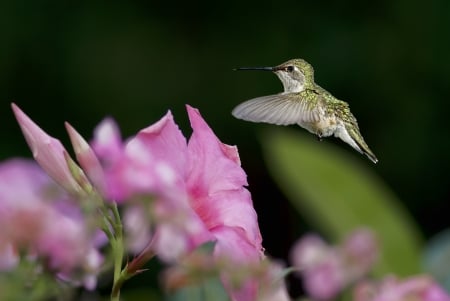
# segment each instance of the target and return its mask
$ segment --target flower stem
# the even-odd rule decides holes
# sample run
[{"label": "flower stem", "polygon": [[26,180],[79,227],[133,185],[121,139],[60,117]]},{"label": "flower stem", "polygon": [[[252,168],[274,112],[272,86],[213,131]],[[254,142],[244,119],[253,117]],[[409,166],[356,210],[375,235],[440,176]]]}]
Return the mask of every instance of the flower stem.
[{"label": "flower stem", "polygon": [[114,259],[114,270],[113,287],[111,293],[111,301],[120,301],[120,290],[126,278],[122,270],[122,265],[124,254],[123,226],[121,220],[117,205],[114,203],[111,208],[113,215],[113,222],[111,226],[113,227],[114,235],[113,239],[109,240],[111,245]]}]

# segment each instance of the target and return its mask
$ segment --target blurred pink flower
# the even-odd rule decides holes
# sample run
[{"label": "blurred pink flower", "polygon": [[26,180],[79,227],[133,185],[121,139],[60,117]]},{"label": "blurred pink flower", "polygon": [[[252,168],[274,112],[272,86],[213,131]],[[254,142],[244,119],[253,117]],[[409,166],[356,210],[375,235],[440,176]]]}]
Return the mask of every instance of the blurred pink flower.
[{"label": "blurred pink flower", "polygon": [[302,277],[305,290],[312,298],[319,300],[330,300],[337,296],[345,287],[354,282],[368,273],[375,263],[378,256],[378,247],[374,235],[370,230],[362,228],[356,230],[349,234],[342,245],[336,246],[330,246],[323,241],[319,236],[311,234],[303,236],[293,247],[290,255],[293,266],[297,268],[299,273]]},{"label": "blurred pink flower", "polygon": [[317,300],[329,300],[335,297],[344,288],[345,282],[345,277],[341,264],[341,259],[337,251],[330,246],[317,235],[313,234],[307,234],[295,243],[291,251],[290,258],[294,267],[298,269],[298,274],[302,275],[304,289],[310,296]]},{"label": "blurred pink flower", "polygon": [[377,240],[374,233],[370,230],[366,228],[359,228],[350,233],[346,238],[340,247],[340,251],[346,271],[347,282],[352,282],[366,275],[372,268],[378,259],[379,253],[379,248]]},{"label": "blurred pink flower", "polygon": [[123,210],[122,220],[125,232],[125,240],[128,251],[134,254],[138,254],[144,250],[151,240],[151,225],[149,215],[149,213],[144,206],[141,204],[137,205],[129,206]]},{"label": "blurred pink flower", "polygon": [[39,164],[54,180],[68,191],[74,194],[78,194],[82,192],[82,187],[77,183],[69,169],[66,158],[67,152],[60,141],[50,136],[46,133],[38,126],[17,106],[13,102],[12,108],[19,125],[35,159]]},{"label": "blurred pink flower", "polygon": [[104,169],[105,184],[103,193],[107,199],[116,201],[120,203],[138,195],[150,195],[171,194],[171,190],[175,189],[174,194],[184,190],[183,175],[175,170],[179,165],[184,166],[186,159],[186,144],[185,139],[174,122],[170,112],[158,122],[140,131],[135,137],[123,142],[118,127],[112,119],[106,119],[97,126],[94,133],[94,138],[91,144]]},{"label": "blurred pink flower", "polygon": [[[0,163],[0,229],[2,229],[0,236],[0,256],[10,256],[10,264],[9,268],[18,263],[19,257],[14,257],[14,250],[20,251],[20,254],[30,255],[34,258],[43,260],[45,267],[51,271],[69,278],[76,272],[84,271],[83,276],[89,276],[90,278],[98,272],[99,264],[94,266],[87,262],[86,254],[91,253],[99,254],[91,239],[92,231],[87,228],[81,215],[75,207],[70,210],[66,207],[64,212],[60,211],[57,205],[60,200],[66,200],[70,197],[50,178],[44,172],[35,162],[22,159],[12,159]],[[9,249],[3,249],[4,245]]]},{"label": "blurred pink flower", "polygon": [[313,267],[322,261],[330,252],[330,246],[319,236],[315,234],[306,234],[300,239],[295,243],[291,249],[290,256],[291,261],[294,266],[301,270],[306,269]]},{"label": "blurred pink flower", "polygon": [[[117,127],[111,120],[105,120],[96,130],[92,146],[103,165],[105,173],[105,195],[120,202],[141,195],[151,195],[155,196],[154,210],[157,226],[152,245],[157,255],[170,262],[179,258],[207,241],[216,240],[215,256],[227,256],[237,263],[258,262],[263,256],[260,233],[250,194],[244,187],[247,183],[245,173],[241,167],[236,147],[221,143],[196,109],[186,106],[193,131],[188,143],[174,122],[172,114],[168,112],[160,121],[140,131],[137,135],[126,142],[122,143]],[[226,284],[232,293],[233,300],[253,300],[256,295],[256,287],[251,281],[242,285],[241,291]],[[225,275],[223,280],[228,283]]]},{"label": "blurred pink flower", "polygon": [[443,290],[431,277],[425,275],[408,278],[402,281],[392,276],[388,276],[378,283],[370,281],[365,281],[358,283],[354,290],[354,301],[408,301],[412,300],[419,301],[450,301],[450,297],[448,293]]},{"label": "blurred pink flower", "polygon": [[339,256],[336,252],[331,252],[313,267],[309,269],[306,269],[302,272],[304,281],[304,288],[315,300],[330,300],[337,296],[345,286],[345,276],[343,267],[341,266],[341,262]]}]

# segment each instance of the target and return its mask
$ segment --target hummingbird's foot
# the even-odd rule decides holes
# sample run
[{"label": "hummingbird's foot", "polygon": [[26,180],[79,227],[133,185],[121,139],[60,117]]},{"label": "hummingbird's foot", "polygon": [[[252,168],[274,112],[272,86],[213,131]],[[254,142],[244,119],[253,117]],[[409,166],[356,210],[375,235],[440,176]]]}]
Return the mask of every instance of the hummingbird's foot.
[{"label": "hummingbird's foot", "polygon": [[322,137],[321,133],[317,133],[317,135],[316,133],[318,141],[322,142],[320,141],[322,141]]}]

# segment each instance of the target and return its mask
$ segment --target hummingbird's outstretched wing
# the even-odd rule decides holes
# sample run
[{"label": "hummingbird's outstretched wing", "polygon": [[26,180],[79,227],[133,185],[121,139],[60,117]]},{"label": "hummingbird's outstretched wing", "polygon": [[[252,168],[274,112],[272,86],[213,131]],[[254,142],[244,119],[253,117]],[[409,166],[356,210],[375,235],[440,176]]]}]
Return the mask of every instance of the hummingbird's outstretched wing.
[{"label": "hummingbird's outstretched wing", "polygon": [[317,122],[319,119],[319,112],[311,106],[311,103],[305,99],[303,99],[301,93],[292,93],[288,94],[278,94],[260,97],[249,100],[242,103],[233,109],[232,114],[236,118],[254,122],[264,122],[279,125],[285,125],[296,124],[302,122]]}]

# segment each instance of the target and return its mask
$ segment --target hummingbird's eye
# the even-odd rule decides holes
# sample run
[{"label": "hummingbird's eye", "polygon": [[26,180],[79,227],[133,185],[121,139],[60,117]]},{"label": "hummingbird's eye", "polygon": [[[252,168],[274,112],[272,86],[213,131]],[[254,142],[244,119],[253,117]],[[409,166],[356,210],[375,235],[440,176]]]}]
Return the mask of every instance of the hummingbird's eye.
[{"label": "hummingbird's eye", "polygon": [[294,67],[292,66],[288,66],[284,69],[288,72],[293,72],[294,71]]}]

